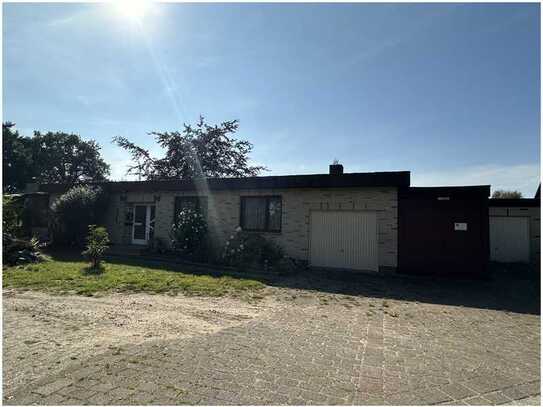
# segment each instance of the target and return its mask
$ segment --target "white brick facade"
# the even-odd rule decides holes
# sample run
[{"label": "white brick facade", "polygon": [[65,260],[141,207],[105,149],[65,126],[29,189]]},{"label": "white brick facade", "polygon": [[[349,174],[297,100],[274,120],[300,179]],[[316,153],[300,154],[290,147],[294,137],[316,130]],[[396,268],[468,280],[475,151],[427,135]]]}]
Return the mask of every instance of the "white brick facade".
[{"label": "white brick facade", "polygon": [[[379,264],[381,268],[397,268],[398,233],[397,187],[357,187],[355,188],[331,188],[321,189],[305,188],[214,191],[200,194],[208,197],[208,224],[218,245],[222,245],[240,222],[240,196],[282,196],[282,223],[281,232],[264,232],[263,235],[279,244],[290,257],[309,261],[310,214],[312,210],[377,210],[378,230]],[[116,193],[112,194],[106,223],[112,242],[118,244],[130,244],[131,226],[124,221],[126,206],[136,203],[152,203],[156,205],[155,237],[162,239],[165,243],[169,243],[169,235],[173,220],[175,196],[194,196],[199,194],[194,192],[167,192],[155,191],[143,193],[129,192],[125,194]]]}]

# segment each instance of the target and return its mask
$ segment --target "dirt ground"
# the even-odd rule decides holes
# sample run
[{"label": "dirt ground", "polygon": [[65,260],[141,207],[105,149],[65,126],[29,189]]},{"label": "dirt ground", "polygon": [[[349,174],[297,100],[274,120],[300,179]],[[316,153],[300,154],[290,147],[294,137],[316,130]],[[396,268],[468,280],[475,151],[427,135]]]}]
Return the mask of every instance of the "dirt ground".
[{"label": "dirt ground", "polygon": [[84,359],[95,353],[128,345],[136,346],[151,341],[187,338],[211,333],[240,324],[276,309],[278,304],[270,298],[259,301],[258,305],[227,297],[216,298],[117,293],[98,297],[66,296],[53,296],[35,291],[3,290],[3,327],[4,331],[3,342],[4,390],[11,389],[44,376],[56,373],[75,361]]},{"label": "dirt ground", "polygon": [[52,295],[33,291],[3,290],[4,405],[80,405],[162,405],[185,404],[218,405],[338,404],[357,405],[379,404],[408,405],[438,404],[471,405],[507,404],[528,405],[540,404],[540,288],[533,279],[510,273],[482,281],[352,275],[339,278],[308,273],[279,278],[257,294],[259,299],[246,300],[230,297],[197,297],[117,293],[93,297]]}]

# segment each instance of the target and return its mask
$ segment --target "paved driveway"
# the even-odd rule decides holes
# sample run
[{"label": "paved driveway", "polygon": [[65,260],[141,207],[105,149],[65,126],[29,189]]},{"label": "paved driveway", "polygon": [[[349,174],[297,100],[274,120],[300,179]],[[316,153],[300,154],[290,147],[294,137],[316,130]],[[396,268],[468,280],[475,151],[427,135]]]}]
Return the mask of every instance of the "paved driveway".
[{"label": "paved driveway", "polygon": [[15,390],[4,404],[344,404],[539,404],[540,384],[540,322],[537,283],[527,280],[513,282],[501,277],[493,282],[453,281],[446,280],[361,277],[341,281],[310,275],[278,280],[269,291],[282,304],[272,312],[247,322],[212,333],[185,339],[162,341],[96,354],[91,350],[85,359],[70,366],[61,372],[24,385]]}]

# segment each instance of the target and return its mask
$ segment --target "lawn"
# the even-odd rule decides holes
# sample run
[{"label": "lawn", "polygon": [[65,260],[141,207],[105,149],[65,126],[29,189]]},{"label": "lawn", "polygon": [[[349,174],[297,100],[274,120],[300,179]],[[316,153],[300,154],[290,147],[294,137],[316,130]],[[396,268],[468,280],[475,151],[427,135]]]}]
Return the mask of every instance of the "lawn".
[{"label": "lawn", "polygon": [[263,288],[264,284],[258,281],[242,277],[220,276],[213,276],[202,274],[194,274],[168,266],[145,266],[111,263],[104,262],[103,273],[88,273],[88,263],[80,261],[47,260],[41,263],[31,264],[22,266],[3,268],[3,287],[43,290],[58,293],[72,293],[84,295],[92,295],[96,293],[120,291],[125,292],[136,292],[161,293],[218,296],[251,292]]}]

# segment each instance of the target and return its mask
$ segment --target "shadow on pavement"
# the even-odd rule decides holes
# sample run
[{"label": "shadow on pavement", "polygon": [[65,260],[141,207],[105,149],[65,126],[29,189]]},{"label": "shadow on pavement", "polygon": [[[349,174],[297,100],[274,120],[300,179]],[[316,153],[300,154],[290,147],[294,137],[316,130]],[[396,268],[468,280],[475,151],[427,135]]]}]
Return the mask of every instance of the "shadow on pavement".
[{"label": "shadow on pavement", "polygon": [[[326,293],[366,297],[384,298],[400,300],[479,308],[540,315],[540,272],[528,266],[512,265],[490,264],[487,278],[481,279],[424,275],[416,276],[397,274],[385,275],[340,271],[304,270],[288,275],[251,271],[247,272],[201,264],[191,264],[153,259],[139,256],[129,257],[108,257],[107,262],[115,264],[122,264],[188,273],[197,275],[226,276],[237,278],[250,278],[275,287],[310,290]],[[48,253],[53,259],[61,261],[81,261],[81,256],[74,252],[53,252]]]}]

